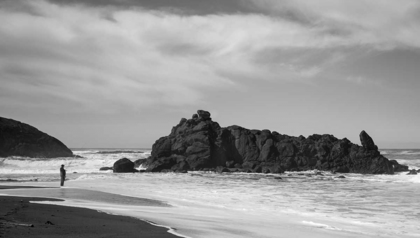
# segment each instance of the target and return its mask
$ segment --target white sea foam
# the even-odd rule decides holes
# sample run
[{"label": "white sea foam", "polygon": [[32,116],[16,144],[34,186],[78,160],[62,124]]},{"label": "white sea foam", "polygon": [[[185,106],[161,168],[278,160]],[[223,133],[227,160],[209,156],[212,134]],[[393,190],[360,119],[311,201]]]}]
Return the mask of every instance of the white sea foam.
[{"label": "white sea foam", "polygon": [[342,230],[342,229],[335,227],[330,226],[325,224],[318,223],[310,221],[302,221],[303,224],[311,226],[318,228],[328,229],[329,230]]},{"label": "white sea foam", "polygon": [[420,174],[416,174],[418,175],[413,175],[407,180],[414,183],[420,183]]},{"label": "white sea foam", "polygon": [[68,171],[80,173],[97,173],[101,167],[112,167],[116,160],[123,158],[127,158],[133,161],[146,158],[150,156],[150,151],[141,151],[137,152],[133,151],[126,153],[123,150],[118,153],[110,153],[102,154],[95,150],[89,150],[87,151],[74,151],[75,156],[76,155],[82,156],[83,158],[74,157],[56,158],[51,159],[41,158],[11,157],[5,158],[1,158],[0,163],[0,173],[7,174],[55,174],[63,163]]},{"label": "white sea foam", "polygon": [[420,150],[416,149],[417,150],[399,150],[393,149],[395,150],[380,150],[380,153],[383,155],[415,155],[420,155]]},{"label": "white sea foam", "polygon": [[409,169],[416,169],[416,170],[420,169],[420,158],[419,160],[407,159],[399,159],[396,161],[400,164],[409,166]]},{"label": "white sea foam", "polygon": [[419,151],[415,151],[407,150],[409,151],[403,151],[399,153],[402,155],[420,155],[420,152]]}]

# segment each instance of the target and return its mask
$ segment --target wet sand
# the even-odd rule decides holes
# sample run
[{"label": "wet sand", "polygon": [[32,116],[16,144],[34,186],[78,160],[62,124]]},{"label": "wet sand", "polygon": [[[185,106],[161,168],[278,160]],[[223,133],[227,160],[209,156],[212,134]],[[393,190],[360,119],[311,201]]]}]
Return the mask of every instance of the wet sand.
[{"label": "wet sand", "polygon": [[[173,238],[178,237],[169,233],[166,228],[154,226],[146,222],[135,218],[108,214],[89,209],[46,204],[30,203],[30,201],[51,201],[58,202],[63,200],[57,199],[34,197],[0,196],[0,237],[4,238],[11,237],[15,238],[26,237],[79,237],[83,238],[112,237],[124,237]],[[38,188],[29,186],[0,186],[0,189],[24,189]]]},{"label": "wet sand", "polygon": [[20,189],[35,188],[49,188],[47,187],[28,186],[12,186],[4,185],[0,185],[0,190],[3,189]]}]

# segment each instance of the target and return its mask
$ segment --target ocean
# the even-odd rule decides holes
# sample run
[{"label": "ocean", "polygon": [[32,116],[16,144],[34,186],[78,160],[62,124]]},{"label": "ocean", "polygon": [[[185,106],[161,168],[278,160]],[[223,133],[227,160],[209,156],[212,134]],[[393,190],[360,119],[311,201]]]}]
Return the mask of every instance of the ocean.
[{"label": "ocean", "polygon": [[[36,159],[17,157],[0,158],[0,185],[30,185],[52,187],[47,189],[30,189],[4,190],[0,193],[10,195],[56,197],[67,201],[53,203],[71,206],[87,207],[114,214],[133,216],[160,225],[175,228],[170,231],[184,237],[239,237],[367,237],[420,237],[420,175],[409,175],[405,172],[389,175],[335,174],[323,171],[287,172],[283,174],[267,174],[191,172],[185,174],[167,173],[141,173],[115,174],[110,171],[99,171],[99,168],[112,166],[115,161],[124,157],[133,160],[146,158],[150,155],[151,149],[73,149],[74,154],[85,158],[68,158]],[[393,159],[414,169],[420,169],[420,149],[405,150],[385,149],[380,152],[389,159]],[[136,203],[136,198],[147,198],[161,201],[169,206],[143,206]],[[65,165],[67,176],[65,188],[57,189],[59,182],[59,168],[61,164]],[[84,196],[80,195],[85,190],[90,190]]]}]

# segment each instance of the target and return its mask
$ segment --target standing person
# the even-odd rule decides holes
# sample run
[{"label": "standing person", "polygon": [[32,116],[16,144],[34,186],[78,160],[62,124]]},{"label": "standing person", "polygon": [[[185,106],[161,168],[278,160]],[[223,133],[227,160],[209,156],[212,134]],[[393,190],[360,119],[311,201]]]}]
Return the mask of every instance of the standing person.
[{"label": "standing person", "polygon": [[60,171],[61,181],[61,186],[64,186],[64,183],[66,175],[66,170],[64,169],[64,165],[61,165]]}]

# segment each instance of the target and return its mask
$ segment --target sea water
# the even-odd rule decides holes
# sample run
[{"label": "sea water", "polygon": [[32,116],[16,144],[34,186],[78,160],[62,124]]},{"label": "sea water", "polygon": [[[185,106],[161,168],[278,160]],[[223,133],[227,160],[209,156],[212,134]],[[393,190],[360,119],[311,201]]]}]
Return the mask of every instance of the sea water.
[{"label": "sea water", "polygon": [[[0,193],[13,195],[44,196],[66,198],[64,205],[87,207],[112,213],[133,216],[160,224],[177,228],[177,233],[189,237],[381,237],[420,237],[420,175],[408,175],[404,172],[393,175],[375,175],[343,174],[345,178],[340,178],[338,174],[322,171],[293,172],[282,174],[265,174],[190,172],[185,174],[167,173],[141,173],[115,174],[110,171],[98,171],[102,167],[109,167],[117,160],[124,157],[134,160],[148,157],[151,150],[115,150],[92,149],[86,150],[74,149],[73,153],[84,158],[35,159],[16,157],[0,158],[0,183],[4,185],[34,185],[52,187],[57,187],[59,183],[59,166],[64,163],[67,173],[66,188],[58,188],[22,190],[4,190]],[[420,150],[381,150],[383,155],[413,169],[420,169]],[[129,199],[121,199],[125,196],[159,200],[170,206],[142,206]],[[102,196],[95,193],[87,193],[83,196],[77,196],[79,189],[101,192]],[[105,199],[105,193],[123,195],[119,198]]]}]

